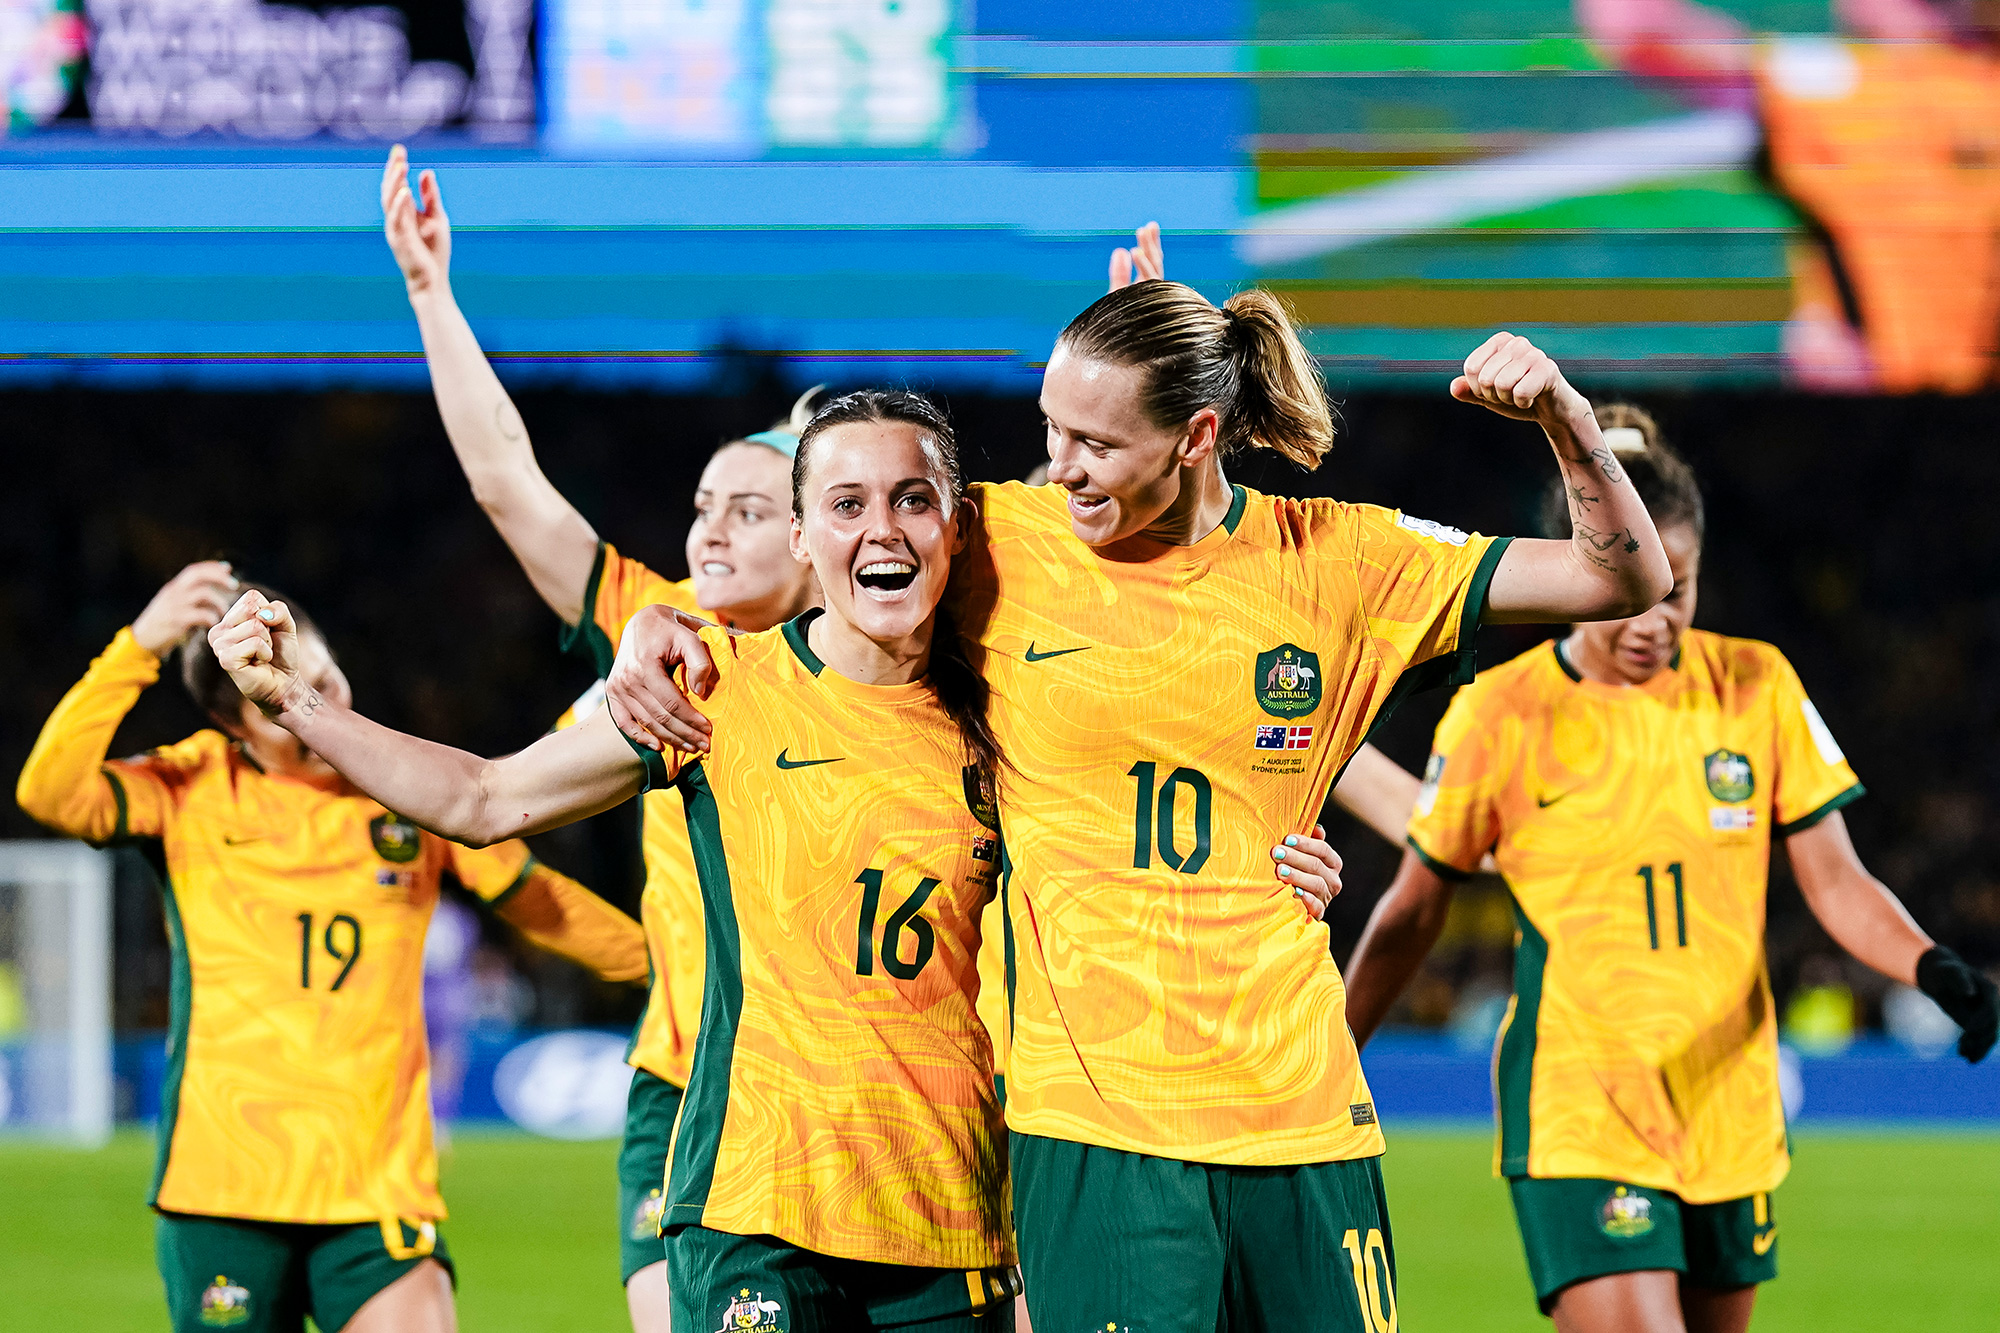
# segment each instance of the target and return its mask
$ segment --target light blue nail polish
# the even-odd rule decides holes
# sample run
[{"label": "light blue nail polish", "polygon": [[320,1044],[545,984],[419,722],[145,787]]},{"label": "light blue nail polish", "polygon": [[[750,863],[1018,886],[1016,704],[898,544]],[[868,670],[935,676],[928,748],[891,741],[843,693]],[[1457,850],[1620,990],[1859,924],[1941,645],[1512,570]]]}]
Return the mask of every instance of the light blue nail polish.
[{"label": "light blue nail polish", "polygon": [[1290,874],[1290,867],[1286,866],[1281,866],[1278,871],[1281,876],[1288,877]]},{"label": "light blue nail polish", "polygon": [[1297,847],[1299,840],[1296,835],[1288,835],[1285,840],[1286,847]]}]

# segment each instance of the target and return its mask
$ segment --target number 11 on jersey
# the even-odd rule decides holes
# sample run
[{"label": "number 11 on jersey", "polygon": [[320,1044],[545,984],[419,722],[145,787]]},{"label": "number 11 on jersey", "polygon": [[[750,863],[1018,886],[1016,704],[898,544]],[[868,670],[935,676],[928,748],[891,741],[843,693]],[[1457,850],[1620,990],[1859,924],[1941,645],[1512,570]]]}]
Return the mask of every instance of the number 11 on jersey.
[{"label": "number 11 on jersey", "polygon": [[[1667,865],[1666,872],[1672,881],[1678,947],[1687,947],[1688,940],[1682,863],[1676,862]],[[1652,865],[1638,867],[1637,874],[1643,884],[1648,926],[1650,947],[1654,950],[1660,949],[1659,928],[1655,897],[1655,871]]]}]

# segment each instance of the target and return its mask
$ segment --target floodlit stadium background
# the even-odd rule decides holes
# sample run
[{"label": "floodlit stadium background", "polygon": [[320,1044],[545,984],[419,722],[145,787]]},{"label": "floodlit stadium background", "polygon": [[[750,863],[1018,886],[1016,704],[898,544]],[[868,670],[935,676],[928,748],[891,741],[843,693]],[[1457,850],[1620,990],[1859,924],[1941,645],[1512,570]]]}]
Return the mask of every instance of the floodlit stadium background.
[{"label": "floodlit stadium background", "polygon": [[[1346,438],[1318,476],[1251,464],[1241,478],[1271,489],[1382,502],[1483,531],[1527,531],[1548,469],[1534,434],[1443,399],[1449,370],[1496,326],[1536,336],[1595,397],[1629,393],[1653,409],[1705,476],[1712,526],[1699,624],[1774,641],[1792,658],[1872,794],[1848,814],[1863,855],[1937,936],[1986,967],[2000,963],[1999,559],[1992,359],[2000,317],[2000,80],[1950,115],[1892,86],[1873,125],[1902,175],[1874,176],[1871,198],[1923,198],[1917,223],[1798,194],[1800,156],[1773,140],[1773,112],[1808,115],[1887,57],[1949,61],[1940,39],[1854,29],[1878,5],[1785,0],[1702,10],[1701,42],[1621,29],[1618,3],[1150,3],[1062,0],[456,0],[354,9],[217,0],[0,0],[0,516],[0,766],[15,772],[41,719],[94,653],[183,562],[224,552],[297,594],[328,630],[364,705],[392,724],[493,753],[525,744],[588,682],[459,478],[429,398],[415,326],[380,234],[376,182],[390,140],[440,172],[454,223],[457,295],[520,402],[547,471],[608,539],[675,576],[695,472],[716,442],[767,425],[808,384],[906,383],[947,397],[980,476],[1021,475],[1038,457],[1037,370],[1061,324],[1102,290],[1108,250],[1142,221],[1166,227],[1169,272],[1214,296],[1260,281],[1292,301],[1346,413]],[[1779,869],[1770,907],[1772,972],[1800,1060],[1801,1124],[2000,1122],[2000,1071],[1942,1060],[1925,1016],[1830,946]],[[1511,929],[1499,886],[1465,891],[1445,941],[1368,1062],[1388,1118],[1486,1115],[1485,1048],[1508,984]],[[502,1059],[544,1029],[617,1030],[638,1000],[463,918],[463,1024],[439,1063],[449,1113],[498,1119]],[[157,902],[140,866],[119,862],[112,901],[116,1112],[140,1123],[156,1110],[168,973]],[[631,908],[640,882],[629,813],[541,839],[544,856]],[[1331,932],[1344,958],[1396,855],[1335,817],[1350,874]],[[1868,246],[1937,227],[1987,258],[1883,276]],[[127,751],[180,737],[200,722],[170,683],[151,691],[119,736]],[[1417,768],[1443,698],[1399,713],[1382,743]],[[0,911],[0,1064],[24,1017]],[[1892,368],[1954,346],[1985,371],[1913,383]],[[1514,629],[1482,638],[1482,661],[1499,662],[1540,636]],[[9,804],[0,837],[37,836]]]}]

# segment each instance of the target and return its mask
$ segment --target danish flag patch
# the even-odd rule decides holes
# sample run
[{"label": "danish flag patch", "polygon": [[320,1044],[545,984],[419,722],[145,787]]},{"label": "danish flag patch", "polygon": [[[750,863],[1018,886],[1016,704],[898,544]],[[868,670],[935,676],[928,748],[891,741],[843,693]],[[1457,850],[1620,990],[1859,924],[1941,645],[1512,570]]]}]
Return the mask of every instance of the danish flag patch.
[{"label": "danish flag patch", "polygon": [[1301,750],[1310,748],[1314,730],[1312,725],[1258,725],[1255,729],[1253,748],[1260,750]]}]

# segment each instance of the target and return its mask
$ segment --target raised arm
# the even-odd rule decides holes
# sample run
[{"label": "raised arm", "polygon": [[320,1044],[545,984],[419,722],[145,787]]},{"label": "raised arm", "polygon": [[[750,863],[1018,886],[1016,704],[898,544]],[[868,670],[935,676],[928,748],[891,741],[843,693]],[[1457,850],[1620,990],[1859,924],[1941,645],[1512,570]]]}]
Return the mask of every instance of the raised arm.
[{"label": "raised arm", "polygon": [[1808,908],[1836,943],[1858,960],[1886,977],[1923,990],[1964,1029],[1959,1051],[1975,1063],[1994,1045],[2000,1025],[2000,1000],[1993,982],[1964,963],[1955,952],[1935,945],[1889,889],[1868,872],[1856,853],[1839,810],[1786,839],[1786,851]]},{"label": "raised arm", "polygon": [[162,659],[189,633],[215,623],[226,608],[237,583],[227,563],[208,561],[187,565],[157,593],[129,628],[122,630],[49,716],[17,780],[16,799],[27,814],[61,833],[100,842],[122,833],[157,833],[165,794],[142,766],[126,765],[122,779],[111,777],[105,767],[106,754],[118,728],[142,691],[158,679]]},{"label": "raised arm", "polygon": [[208,635],[216,657],[244,695],[367,794],[440,836],[473,848],[557,827],[615,806],[639,792],[645,783],[642,763],[603,712],[503,759],[491,760],[391,730],[325,698],[298,676],[296,631],[288,609],[252,591],[244,594]]},{"label": "raised arm", "polygon": [[1588,401],[1566,382],[1555,362],[1525,338],[1501,331],[1470,355],[1450,391],[1460,401],[1479,404],[1501,415],[1539,424],[1553,449],[1568,497],[1573,533],[1569,540],[1515,539],[1502,556],[1489,588],[1485,620],[1489,623],[1564,623],[1625,618],[1643,613],[1667,595],[1674,583],[1668,561],[1647,508],[1600,434]]},{"label": "raised arm", "polygon": [[407,153],[399,144],[392,149],[383,177],[381,194],[387,239],[402,271],[409,300],[418,320],[435,397],[449,438],[477,500],[526,571],[538,594],[566,623],[574,625],[587,613],[582,601],[599,541],[593,528],[547,479],[537,463],[524,423],[493,370],[456,301],[449,284],[450,226],[434,171],[425,170],[417,181],[424,205],[420,212],[409,183]]},{"label": "raised arm", "polygon": [[1403,992],[1442,933],[1448,914],[1454,887],[1412,851],[1407,850],[1395,879],[1377,904],[1344,973],[1347,995],[1347,1019],[1357,1046],[1364,1046]]}]

